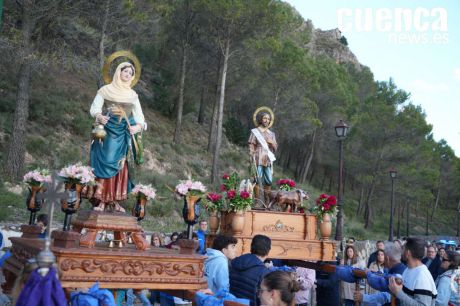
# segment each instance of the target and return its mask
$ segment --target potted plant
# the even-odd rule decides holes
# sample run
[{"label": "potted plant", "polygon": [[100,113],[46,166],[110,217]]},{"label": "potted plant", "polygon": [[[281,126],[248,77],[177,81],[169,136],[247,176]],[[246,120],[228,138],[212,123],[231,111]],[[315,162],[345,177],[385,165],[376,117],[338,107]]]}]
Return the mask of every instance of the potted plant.
[{"label": "potted plant", "polygon": [[192,239],[192,228],[194,224],[196,224],[200,214],[200,209],[199,204],[203,195],[206,191],[206,187],[202,183],[198,181],[187,180],[185,181],[181,181],[177,186],[176,184],[175,193],[180,196],[184,198],[184,206],[182,211],[184,220],[188,225],[187,233],[188,239]]},{"label": "potted plant", "polygon": [[138,221],[142,220],[145,216],[145,206],[147,202],[147,201],[152,200],[156,197],[156,190],[154,190],[150,183],[149,185],[137,184],[133,189],[131,192],[134,196],[135,195],[137,200],[135,205],[133,206],[132,213],[133,216],[137,217]]},{"label": "potted plant", "polygon": [[207,211],[209,214],[209,221],[210,233],[215,235],[219,226],[219,219],[218,212],[222,209],[223,205],[223,198],[221,194],[211,192],[207,194],[206,198],[206,202],[205,206]]},{"label": "potted plant", "polygon": [[50,173],[48,169],[43,169],[37,168],[37,169],[30,171],[25,174],[23,178],[23,182],[27,185],[29,192],[26,202],[27,208],[31,213],[29,221],[29,225],[35,224],[35,217],[36,213],[40,210],[44,202],[44,200],[36,195],[40,192],[43,193],[44,191],[44,183],[51,182],[51,177]]},{"label": "potted plant", "polygon": [[336,212],[336,207],[337,201],[335,196],[325,194],[321,194],[316,200],[316,205],[313,209],[313,211],[316,215],[320,223],[319,225],[320,231],[321,236],[323,240],[328,240],[331,234],[332,230],[332,224],[331,219],[332,215]]},{"label": "potted plant", "polygon": [[227,199],[229,202],[229,206],[230,210],[234,213],[231,223],[232,230],[235,234],[239,234],[243,233],[245,216],[244,215],[245,211],[251,208],[252,204],[252,200],[251,195],[249,192],[242,190],[237,192],[236,190],[228,190],[227,193]]},{"label": "potted plant", "polygon": [[79,162],[76,164],[68,165],[60,170],[58,174],[65,183],[65,189],[67,196],[65,199],[61,199],[61,210],[66,214],[64,222],[64,231],[69,230],[70,224],[71,215],[79,209],[81,201],[81,193],[84,186],[90,186],[95,185],[95,177],[93,170],[90,166],[83,166],[81,162]]}]

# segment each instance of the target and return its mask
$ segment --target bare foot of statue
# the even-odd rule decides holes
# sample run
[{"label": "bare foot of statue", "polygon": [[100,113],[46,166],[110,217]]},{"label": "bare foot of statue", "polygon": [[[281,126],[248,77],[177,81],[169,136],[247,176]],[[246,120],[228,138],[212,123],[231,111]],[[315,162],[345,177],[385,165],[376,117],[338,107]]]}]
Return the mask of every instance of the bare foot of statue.
[{"label": "bare foot of statue", "polygon": [[100,202],[99,205],[94,207],[93,210],[96,211],[104,211],[106,206],[107,205],[103,202]]},{"label": "bare foot of statue", "polygon": [[114,202],[110,204],[112,204],[112,210],[116,212],[120,212],[124,213],[125,211],[125,209],[121,206],[120,205],[118,202]]}]

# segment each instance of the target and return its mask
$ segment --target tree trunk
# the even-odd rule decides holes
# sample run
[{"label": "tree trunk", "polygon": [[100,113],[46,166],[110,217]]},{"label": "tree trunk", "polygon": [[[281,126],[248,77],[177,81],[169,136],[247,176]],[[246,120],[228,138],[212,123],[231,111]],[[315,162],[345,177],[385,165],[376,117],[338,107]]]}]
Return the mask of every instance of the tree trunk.
[{"label": "tree trunk", "polygon": [[205,99],[207,91],[207,85],[205,84],[206,74],[205,70],[203,70],[202,77],[202,85],[200,99],[199,109],[197,122],[201,125],[205,124],[204,123],[205,115]]},{"label": "tree trunk", "polygon": [[29,100],[31,83],[32,53],[32,43],[31,39],[33,31],[35,27],[36,19],[33,15],[33,1],[24,1],[23,6],[23,16],[22,43],[23,61],[20,66],[19,71],[17,95],[16,105],[13,122],[13,130],[8,150],[5,170],[8,178],[13,181],[18,181],[22,177],[26,150],[26,128],[29,111]]},{"label": "tree trunk", "polygon": [[184,99],[185,79],[186,73],[186,66],[188,54],[188,45],[185,41],[183,49],[182,65],[181,66],[181,72],[179,92],[179,97],[177,110],[175,130],[174,135],[173,142],[177,144],[178,143],[180,143],[181,128],[182,120],[183,109]]},{"label": "tree trunk", "polygon": [[438,184],[437,194],[436,197],[435,204],[432,211],[430,218],[430,221],[434,221],[433,220],[434,215],[439,203],[440,195],[440,184]]},{"label": "tree trunk", "polygon": [[104,84],[104,82],[102,72],[105,60],[105,47],[106,33],[109,16],[108,18],[110,3],[111,0],[106,0],[102,27],[101,32],[101,38],[99,42],[99,52],[98,56],[99,60],[100,71],[98,79],[98,88],[101,88]]},{"label": "tree trunk", "polygon": [[425,235],[428,236],[429,234],[429,206],[426,211],[426,222]]},{"label": "tree trunk", "polygon": [[216,143],[215,148],[213,153],[212,170],[211,183],[217,182],[219,178],[219,156],[222,139],[223,112],[224,108],[225,94],[226,78],[227,70],[229,55],[230,44],[230,40],[228,37],[225,42],[225,49],[224,53],[222,73],[220,91],[220,95],[218,107],[218,113],[217,132]]},{"label": "tree trunk", "polygon": [[311,165],[311,163],[313,159],[316,140],[316,127],[313,132],[310,151],[309,157],[305,160],[305,162],[304,166],[301,171],[300,183],[302,183],[306,181],[309,169]]},{"label": "tree trunk", "polygon": [[359,216],[361,214],[363,205],[361,204],[363,204],[364,194],[364,187],[361,188],[361,189],[359,201],[357,210],[356,214]]},{"label": "tree trunk", "polygon": [[207,147],[208,152],[214,152],[216,142],[217,120],[218,115],[219,93],[219,87],[221,79],[221,56],[219,56],[217,72],[216,84],[215,89],[215,101],[213,105],[213,112],[210,127],[210,129],[208,141],[208,149]]},{"label": "tree trunk", "polygon": [[371,227],[372,225],[373,208],[370,202],[372,198],[375,187],[375,181],[374,183],[375,176],[369,188],[369,190],[366,198],[365,207],[365,223],[364,228],[367,229]]}]

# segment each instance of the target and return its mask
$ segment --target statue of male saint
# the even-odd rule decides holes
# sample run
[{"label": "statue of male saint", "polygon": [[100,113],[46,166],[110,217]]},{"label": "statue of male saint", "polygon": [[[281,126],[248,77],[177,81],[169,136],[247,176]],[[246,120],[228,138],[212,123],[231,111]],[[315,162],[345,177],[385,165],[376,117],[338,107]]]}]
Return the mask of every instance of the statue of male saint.
[{"label": "statue of male saint", "polygon": [[265,207],[268,205],[273,176],[273,163],[276,159],[274,153],[277,149],[277,144],[275,134],[269,129],[272,125],[272,115],[267,112],[260,112],[255,115],[257,121],[256,128],[252,129],[248,142],[252,169],[257,169],[255,180],[257,184],[254,188],[256,198],[260,198],[260,191],[259,187],[263,186],[264,193]]}]

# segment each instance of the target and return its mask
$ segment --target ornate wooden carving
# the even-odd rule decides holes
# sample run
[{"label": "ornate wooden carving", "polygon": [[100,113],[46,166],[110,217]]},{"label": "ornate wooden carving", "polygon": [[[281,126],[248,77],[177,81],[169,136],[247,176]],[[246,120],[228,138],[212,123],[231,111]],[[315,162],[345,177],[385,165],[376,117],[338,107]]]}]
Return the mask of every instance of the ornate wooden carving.
[{"label": "ornate wooden carving", "polygon": [[167,263],[136,260],[120,260],[106,259],[108,260],[92,259],[77,260],[75,259],[64,259],[59,266],[62,271],[66,271],[80,269],[87,273],[92,273],[98,270],[106,275],[111,274],[115,275],[121,272],[126,275],[131,275],[138,276],[143,274],[154,275],[161,275],[165,274],[169,276],[176,276],[180,274],[184,274],[194,276],[199,275],[198,269],[198,265],[194,264],[165,262]]},{"label": "ornate wooden carving", "polygon": [[283,223],[281,220],[277,220],[275,224],[269,224],[264,226],[263,229],[264,231],[275,232],[292,232],[296,229],[294,227],[285,225]]}]

